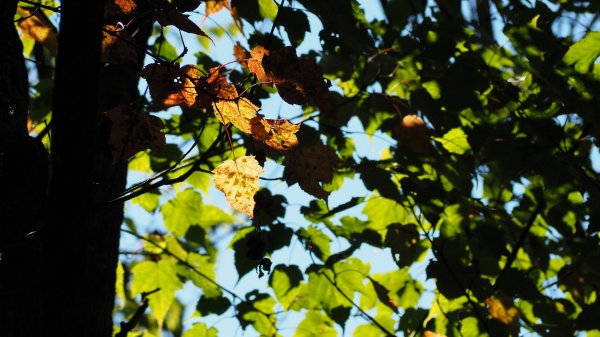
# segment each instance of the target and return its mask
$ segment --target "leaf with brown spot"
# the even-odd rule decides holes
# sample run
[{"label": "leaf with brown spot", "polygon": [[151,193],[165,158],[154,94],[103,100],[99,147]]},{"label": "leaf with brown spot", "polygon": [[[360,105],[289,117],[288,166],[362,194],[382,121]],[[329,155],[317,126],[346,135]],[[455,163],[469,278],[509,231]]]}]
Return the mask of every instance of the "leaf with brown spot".
[{"label": "leaf with brown spot", "polygon": [[265,55],[269,55],[269,51],[261,46],[257,46],[250,51],[251,58],[248,61],[248,69],[257,76],[258,80],[263,83],[270,83],[271,79],[267,76],[263,67],[262,62]]},{"label": "leaf with brown spot", "polygon": [[331,182],[333,178],[333,170],[339,160],[334,150],[320,142],[318,142],[309,147],[298,147],[293,151],[289,152],[283,162],[285,167],[283,177],[290,186],[296,183],[306,192],[318,198],[326,199],[330,193],[323,189],[321,184]]},{"label": "leaf with brown spot", "polygon": [[300,125],[290,123],[288,120],[278,120],[264,119],[260,116],[256,116],[250,120],[251,132],[252,137],[262,142],[273,149],[281,151],[290,151],[298,145],[298,141],[295,133],[299,130]]},{"label": "leaf with brown spot", "polygon": [[17,7],[17,11],[19,15],[26,19],[19,20],[18,25],[25,37],[32,39],[41,44],[50,51],[52,55],[56,55],[57,49],[57,39],[56,34],[50,21],[46,18],[38,14],[37,12],[32,15],[30,11],[21,7]]},{"label": "leaf with brown spot", "polygon": [[160,151],[165,147],[166,143],[165,136],[161,130],[165,127],[163,121],[158,117],[146,114],[130,105],[120,105],[104,113],[113,122],[108,143],[112,148],[113,164],[125,161],[138,152],[148,149],[155,151]]},{"label": "leaf with brown spot", "polygon": [[212,39],[197,25],[189,19],[188,15],[183,14],[175,8],[171,8],[171,9],[161,12],[156,16],[157,21],[163,26],[172,25],[183,31],[206,37],[212,42],[214,43]]},{"label": "leaf with brown spot", "polygon": [[132,36],[126,31],[122,29],[117,29],[117,27],[112,25],[105,25],[102,33],[103,37],[102,42],[102,53],[101,57],[103,63],[116,64],[120,64],[128,62],[139,63],[137,50],[135,48],[135,42]]},{"label": "leaf with brown spot", "polygon": [[254,196],[259,188],[259,175],[265,171],[259,164],[253,156],[245,156],[232,160],[227,160],[218,166],[213,171],[214,175],[214,183],[215,187],[224,193],[227,200],[232,207],[248,215],[252,220],[255,203]]},{"label": "leaf with brown spot", "polygon": [[250,120],[255,117],[259,108],[247,99],[243,97],[239,97],[236,87],[232,84],[228,82],[224,76],[219,74],[220,66],[210,70],[210,75],[207,81],[208,85],[205,90],[211,95],[213,108],[215,115],[223,125],[231,123],[240,130],[245,133],[250,134],[251,130]]}]

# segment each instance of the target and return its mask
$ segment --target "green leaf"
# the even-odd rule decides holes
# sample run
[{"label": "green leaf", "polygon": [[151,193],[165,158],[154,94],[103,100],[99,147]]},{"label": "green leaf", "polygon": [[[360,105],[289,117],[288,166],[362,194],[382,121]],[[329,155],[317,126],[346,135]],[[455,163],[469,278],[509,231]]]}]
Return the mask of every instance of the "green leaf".
[{"label": "green leaf", "polygon": [[196,323],[189,329],[184,332],[183,337],[218,337],[218,331],[214,328],[209,328],[208,329],[205,323]]},{"label": "green leaf", "polygon": [[369,229],[380,231],[386,229],[389,224],[396,223],[404,224],[412,217],[407,215],[404,207],[400,204],[393,200],[374,195],[367,201],[362,213],[368,216],[369,222]]},{"label": "green leaf", "polygon": [[277,265],[272,272],[269,279],[269,283],[278,300],[285,309],[289,309],[299,292],[299,286],[301,281],[303,280],[303,276],[298,266],[294,265],[287,266],[283,265]]},{"label": "green leaf", "polygon": [[338,332],[334,329],[332,320],[318,311],[308,311],[305,316],[304,320],[299,324],[293,336],[296,337],[334,337],[338,336]]},{"label": "green leaf", "polygon": [[267,18],[273,22],[277,14],[278,8],[278,7],[274,0],[258,0],[259,7],[259,11],[262,16]]},{"label": "green leaf", "polygon": [[116,294],[117,298],[121,301],[120,308],[122,309],[124,308],[126,303],[126,299],[124,283],[124,274],[125,272],[123,266],[121,262],[119,262],[117,266],[116,275],[116,284],[115,286],[116,290]]},{"label": "green leaf", "polygon": [[176,273],[175,265],[172,261],[166,260],[161,260],[157,262],[147,261],[143,261],[135,265],[132,269],[133,279],[132,278],[131,291],[133,296],[159,289],[158,291],[149,295],[149,305],[152,310],[153,315],[156,319],[160,327],[168,310],[175,298],[175,292],[183,286]]},{"label": "green leaf", "polygon": [[199,171],[195,172],[186,180],[189,184],[203,192],[208,193],[208,190],[211,185],[210,174],[208,174],[204,172],[197,172]]},{"label": "green leaf", "polygon": [[592,65],[599,56],[600,58],[600,32],[589,32],[586,36],[571,46],[563,57],[563,61],[568,65],[575,65],[575,70],[578,72],[583,74],[589,72]]},{"label": "green leaf", "polygon": [[160,194],[156,193],[154,191],[152,192],[145,193],[131,200],[133,204],[138,204],[148,212],[153,212],[158,207]]},{"label": "green leaf", "polygon": [[448,131],[442,138],[436,137],[430,137],[434,140],[440,143],[448,152],[461,155],[466,152],[470,151],[471,148],[467,140],[467,136],[461,128],[455,128]]},{"label": "green leaf", "polygon": [[313,226],[306,227],[306,229],[302,228],[298,231],[298,235],[304,240],[306,246],[310,251],[314,252],[317,257],[323,261],[325,261],[330,255],[330,243],[331,239],[320,230]]},{"label": "green leaf", "polygon": [[170,200],[162,206],[161,210],[164,220],[165,227],[175,235],[183,237],[191,225],[197,225],[205,228],[209,228],[217,224],[224,223],[230,223],[238,221],[236,218],[224,212],[216,206],[203,204],[201,195],[192,189],[185,189],[177,194],[176,197]]},{"label": "green leaf", "polygon": [[186,273],[195,285],[203,290],[205,297],[216,297],[221,295],[221,290],[215,283],[216,279],[216,275],[214,270],[215,266],[210,256],[201,255],[196,253],[189,253],[187,261],[197,272],[190,270],[189,273]]},{"label": "green leaf", "polygon": [[363,324],[356,328],[353,334],[354,337],[385,337],[386,335],[383,331],[373,324]]}]

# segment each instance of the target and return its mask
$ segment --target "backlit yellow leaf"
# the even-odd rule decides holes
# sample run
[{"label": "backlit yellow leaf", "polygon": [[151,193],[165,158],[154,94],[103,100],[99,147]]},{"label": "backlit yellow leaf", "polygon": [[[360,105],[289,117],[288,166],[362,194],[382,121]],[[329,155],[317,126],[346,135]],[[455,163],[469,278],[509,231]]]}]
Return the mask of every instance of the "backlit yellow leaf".
[{"label": "backlit yellow leaf", "polygon": [[485,300],[485,302],[488,306],[489,314],[495,319],[501,322],[506,325],[510,325],[518,319],[519,313],[518,309],[512,305],[506,306],[499,298],[495,297],[490,297]]},{"label": "backlit yellow leaf", "polygon": [[35,13],[33,14],[28,10],[18,6],[17,10],[18,14],[24,18],[18,22],[18,25],[25,37],[33,39],[40,43],[50,51],[52,55],[56,55],[57,49],[57,38],[50,21],[46,18]]},{"label": "backlit yellow leaf", "polygon": [[250,120],[251,130],[251,134],[255,139],[259,140],[271,148],[281,151],[287,151],[292,149],[298,145],[298,141],[295,133],[299,130],[300,126],[296,124],[292,124],[287,120],[278,120],[264,119],[258,116],[257,116]]},{"label": "backlit yellow leaf", "polygon": [[227,201],[236,209],[246,214],[252,219],[255,204],[254,197],[259,188],[259,175],[265,171],[253,156],[246,156],[231,160],[227,160],[214,169],[213,172],[215,174],[214,181],[214,186],[225,194]]}]

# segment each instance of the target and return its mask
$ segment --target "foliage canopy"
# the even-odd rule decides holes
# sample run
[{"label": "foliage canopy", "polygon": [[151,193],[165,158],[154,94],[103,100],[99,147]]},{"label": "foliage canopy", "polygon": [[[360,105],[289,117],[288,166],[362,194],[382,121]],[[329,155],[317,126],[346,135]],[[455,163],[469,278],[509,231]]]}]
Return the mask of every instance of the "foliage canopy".
[{"label": "foliage canopy", "polygon": [[[596,1],[440,1],[384,0],[368,6],[381,6],[383,15],[368,18],[357,0],[281,0],[151,1],[107,0],[108,21],[102,29],[102,64],[136,64],[140,52],[148,54],[140,76],[144,93],[135,101],[106,110],[105,117],[112,122],[110,141],[114,164],[128,162],[132,184],[112,201],[131,200],[126,206],[149,215],[126,218],[121,232],[139,241],[140,249],[123,255],[117,271],[117,319],[127,321],[146,304],[149,309],[130,335],[217,336],[219,325],[207,325],[216,314],[262,336],[337,336],[342,334],[357,336],[514,336],[532,333],[542,336],[600,336],[600,263],[600,180],[591,155],[599,152],[600,32],[595,24],[600,7]],[[22,1],[16,18],[27,58],[37,42],[53,57],[58,44],[50,23],[60,19],[59,3]],[[33,86],[30,112],[31,132],[50,144],[45,121],[50,121],[51,78],[40,78]],[[223,232],[233,253],[235,272],[253,287],[244,294],[220,284],[216,271]],[[148,49],[136,45],[128,23],[149,18],[155,22]],[[175,295],[188,283],[200,292],[191,325],[185,323],[184,306]],[[367,254],[375,249],[390,262],[389,269],[375,273]],[[233,208],[219,207],[209,201],[224,196]],[[291,213],[300,210],[302,221],[289,221]],[[368,141],[377,144],[377,155],[368,152]],[[301,208],[287,201],[301,194]],[[284,318],[298,319],[290,332]],[[160,226],[150,226],[144,219],[156,219]],[[277,252],[293,250],[293,259]],[[306,41],[318,35],[319,44]]]}]

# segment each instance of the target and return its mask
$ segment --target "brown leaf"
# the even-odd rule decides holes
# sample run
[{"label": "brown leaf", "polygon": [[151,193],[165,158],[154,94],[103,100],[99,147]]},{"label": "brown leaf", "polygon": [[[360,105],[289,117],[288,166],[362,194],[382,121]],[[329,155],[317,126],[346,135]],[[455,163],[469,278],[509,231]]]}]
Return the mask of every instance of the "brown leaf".
[{"label": "brown leaf", "polygon": [[17,7],[17,12],[22,17],[27,19],[18,20],[18,25],[25,37],[32,39],[40,43],[51,52],[52,55],[56,55],[57,49],[57,38],[52,25],[47,18],[36,13],[32,15],[30,11],[21,7]]},{"label": "brown leaf", "polygon": [[252,220],[255,203],[254,196],[259,188],[259,175],[265,171],[259,164],[253,156],[245,156],[234,160],[227,160],[218,166],[213,171],[214,175],[214,183],[215,187],[224,193],[228,202],[236,209],[247,214]]},{"label": "brown leaf", "polygon": [[250,51],[251,58],[248,61],[248,67],[250,71],[256,75],[258,80],[263,83],[268,83],[272,81],[266,74],[262,64],[263,59],[265,55],[269,55],[269,51],[263,47],[257,46]]},{"label": "brown leaf", "polygon": [[323,110],[328,110],[332,108],[329,105],[331,101],[329,90],[329,85],[324,78],[321,68],[311,61],[303,58],[298,58],[294,47],[285,47],[280,50],[263,55],[262,64],[267,76],[276,86],[282,99],[288,103],[301,105],[306,103],[310,100],[316,103],[319,108]]},{"label": "brown leaf", "polygon": [[260,116],[256,116],[250,120],[251,132],[252,137],[262,142],[271,148],[281,151],[290,151],[298,145],[298,141],[295,133],[299,130],[300,125],[290,123],[288,120],[278,120],[264,119]]},{"label": "brown leaf", "polygon": [[109,144],[112,148],[113,164],[125,161],[138,152],[148,149],[155,151],[160,151],[165,147],[166,143],[165,136],[161,131],[165,126],[161,119],[155,116],[145,114],[130,105],[121,105],[105,112],[105,115],[113,122],[109,138]]},{"label": "brown leaf", "polygon": [[124,13],[128,14],[132,12],[132,11],[136,9],[137,5],[133,0],[114,0],[114,4]]},{"label": "brown leaf", "polygon": [[102,44],[102,63],[118,64],[127,63],[125,62],[139,63],[138,54],[135,48],[135,42],[132,36],[126,31],[111,25],[104,26]]},{"label": "brown leaf", "polygon": [[283,161],[284,169],[284,177],[286,181],[290,186],[296,183],[306,192],[318,198],[326,199],[330,193],[323,189],[321,184],[331,182],[333,178],[333,170],[339,160],[334,150],[320,142],[318,142],[309,147],[298,147],[293,151],[288,153]]},{"label": "brown leaf", "polygon": [[234,45],[233,49],[233,53],[236,59],[243,67],[248,68],[248,61],[249,57],[248,53],[242,45],[238,42]]},{"label": "brown leaf", "polygon": [[405,115],[400,123],[396,126],[394,130],[401,144],[418,153],[426,155],[429,151],[430,141],[430,133],[424,121],[419,117],[415,115]]},{"label": "brown leaf", "polygon": [[153,102],[149,109],[153,111],[163,110],[170,107],[178,105],[183,105],[200,109],[207,109],[206,102],[197,100],[199,96],[196,88],[202,81],[200,78],[200,73],[196,66],[188,65],[179,68],[179,64],[167,65],[154,63],[146,66],[141,73],[141,77],[148,81],[150,92]]},{"label": "brown leaf", "polygon": [[203,31],[192,21],[188,17],[188,15],[183,14],[175,8],[170,9],[159,13],[156,18],[159,23],[164,26],[172,25],[183,31],[206,37],[213,42],[211,38]]}]

